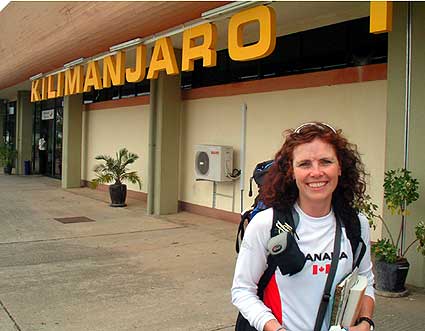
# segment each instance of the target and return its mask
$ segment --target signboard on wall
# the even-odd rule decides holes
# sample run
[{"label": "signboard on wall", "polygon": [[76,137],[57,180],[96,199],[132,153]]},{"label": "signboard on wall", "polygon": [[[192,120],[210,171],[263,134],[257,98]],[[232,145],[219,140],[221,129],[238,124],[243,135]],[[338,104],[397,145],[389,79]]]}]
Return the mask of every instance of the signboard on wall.
[{"label": "signboard on wall", "polygon": [[42,118],[40,119],[45,120],[49,120],[54,119],[54,109],[49,109],[51,110],[46,110],[42,111],[41,116]]},{"label": "signboard on wall", "polygon": [[[31,102],[35,102],[60,97],[89,92],[93,89],[99,90],[113,86],[120,86],[129,83],[138,83],[146,79],[157,79],[160,72],[165,71],[167,75],[176,75],[180,73],[174,48],[170,35],[158,38],[153,35],[154,44],[149,64],[147,67],[147,50],[146,45],[150,41],[139,38],[111,47],[117,47],[114,51],[100,57],[86,59],[82,57],[66,64],[61,69],[45,75],[41,73],[31,78]],[[228,22],[228,42],[227,46],[230,59],[234,61],[248,61],[257,60],[268,56],[273,53],[276,45],[276,14],[272,7],[261,5],[238,12],[231,16]],[[217,65],[217,26],[208,20],[204,23],[185,29],[182,34],[181,61],[181,72],[194,71],[194,61],[202,59],[203,67],[213,67]],[[370,33],[381,33],[390,31],[392,27],[392,1],[372,1],[370,7]],[[252,25],[254,22],[258,27],[258,41],[249,45],[244,42],[244,30],[247,25]],[[125,49],[130,47],[128,42],[136,41],[136,54],[134,63],[127,68],[126,53]],[[196,43],[198,39],[202,39],[202,43]],[[146,75],[146,66],[148,70]]]}]

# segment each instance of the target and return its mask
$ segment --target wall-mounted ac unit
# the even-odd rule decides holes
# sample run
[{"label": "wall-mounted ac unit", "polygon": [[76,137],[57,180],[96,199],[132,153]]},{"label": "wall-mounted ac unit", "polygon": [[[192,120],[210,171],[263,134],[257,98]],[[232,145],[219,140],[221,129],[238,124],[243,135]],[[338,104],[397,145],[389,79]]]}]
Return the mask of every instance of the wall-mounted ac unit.
[{"label": "wall-mounted ac unit", "polygon": [[220,182],[232,180],[229,175],[231,175],[233,168],[233,148],[229,146],[211,145],[195,145],[195,178],[198,180],[206,180]]}]

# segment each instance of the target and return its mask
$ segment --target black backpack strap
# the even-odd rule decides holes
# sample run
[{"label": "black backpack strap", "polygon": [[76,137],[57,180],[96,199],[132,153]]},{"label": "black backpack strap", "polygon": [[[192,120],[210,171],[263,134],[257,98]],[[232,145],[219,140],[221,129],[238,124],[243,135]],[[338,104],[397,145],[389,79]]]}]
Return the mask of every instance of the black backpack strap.
[{"label": "black backpack strap", "polygon": [[253,210],[254,209],[250,209],[246,211],[241,215],[241,220],[239,224],[236,239],[236,246],[235,248],[237,253],[239,253],[241,244],[244,236],[245,230],[245,222],[249,222],[250,220],[250,215]]},{"label": "black backpack strap", "polygon": [[364,256],[366,252],[366,245],[361,235],[361,226],[359,218],[357,214],[353,220],[356,222],[356,227],[357,229],[355,234],[350,236],[349,237],[353,255],[353,259],[352,270],[353,270],[360,265],[361,261]]},{"label": "black backpack strap", "polygon": [[314,327],[314,331],[320,331],[322,327],[323,322],[329,302],[331,295],[331,289],[334,278],[336,273],[339,260],[340,253],[341,239],[341,224],[337,216],[336,219],[336,227],[334,243],[333,253],[330,270],[327,278],[321,302],[318,311]]},{"label": "black backpack strap", "polygon": [[[260,279],[257,286],[257,294],[259,298],[263,301],[264,295],[264,291],[271,279],[276,270],[277,266],[277,260],[272,258],[270,254],[267,259],[267,267]],[[256,329],[250,325],[248,321],[244,318],[242,314],[239,312],[235,326],[235,331],[256,331]],[[282,217],[282,213],[277,211],[273,208],[273,220],[271,230],[271,236],[274,236],[276,225],[277,220]],[[240,230],[243,234],[245,230],[241,230],[241,226],[243,229],[244,219],[243,215],[239,228],[239,232]],[[239,247],[237,243],[237,249]]]},{"label": "black backpack strap", "polygon": [[353,253],[353,266],[352,268],[353,270],[360,265],[361,261],[364,256],[366,252],[366,245],[362,238],[361,237],[356,251],[354,252]]},{"label": "black backpack strap", "polygon": [[[277,260],[272,257],[272,255],[269,255],[267,259],[267,267],[260,279],[258,283],[257,290],[257,294],[262,301],[263,299],[264,291],[267,285],[270,281],[277,267]],[[273,218],[271,230],[271,237],[276,236],[277,232],[276,224],[280,217],[281,219],[282,217],[283,213],[279,211],[274,208],[273,209]]]},{"label": "black backpack strap", "polygon": [[[282,252],[276,255],[270,254],[267,259],[267,267],[259,281],[257,293],[261,300],[263,300],[264,291],[270,280],[278,267],[283,275],[287,274],[292,275],[300,271],[305,266],[305,256],[299,249],[295,239],[296,234],[295,229],[299,222],[299,217],[295,210],[291,211],[286,211],[280,210],[273,208],[273,220],[271,230],[271,238],[274,237],[280,233],[277,224],[279,221],[282,225],[286,223],[294,229],[294,234],[288,233],[288,243],[286,249]],[[296,215],[292,214],[295,212]]]}]

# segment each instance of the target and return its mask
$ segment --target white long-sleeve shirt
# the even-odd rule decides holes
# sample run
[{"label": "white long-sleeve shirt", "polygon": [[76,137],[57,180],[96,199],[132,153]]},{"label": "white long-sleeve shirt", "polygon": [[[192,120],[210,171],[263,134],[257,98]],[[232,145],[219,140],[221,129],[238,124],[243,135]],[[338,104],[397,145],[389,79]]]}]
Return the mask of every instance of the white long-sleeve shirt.
[{"label": "white long-sleeve shirt", "polygon": [[[272,295],[280,301],[280,311],[274,313],[257,297],[257,284],[267,266],[267,244],[270,238],[270,231],[272,226],[273,212],[271,208],[257,214],[250,223],[246,231],[237,260],[232,289],[232,301],[249,323],[258,330],[262,331],[267,321],[277,318],[289,331],[313,331],[316,318],[330,266],[335,237],[336,221],[333,211],[323,217],[316,218],[306,215],[296,203],[295,208],[301,218],[296,229],[299,238],[297,242],[300,249],[306,256],[306,264],[300,272],[292,276],[287,275],[283,276],[277,267],[271,287],[276,293]],[[359,274],[367,276],[368,284],[365,294],[374,298],[372,265],[370,257],[370,234],[368,222],[364,215],[359,215],[362,239],[366,244],[366,252],[359,266]],[[352,270],[353,256],[350,242],[343,226],[342,230],[340,259],[331,292],[334,293],[335,286]],[[329,304],[322,327],[322,331],[329,329],[331,309]]]}]

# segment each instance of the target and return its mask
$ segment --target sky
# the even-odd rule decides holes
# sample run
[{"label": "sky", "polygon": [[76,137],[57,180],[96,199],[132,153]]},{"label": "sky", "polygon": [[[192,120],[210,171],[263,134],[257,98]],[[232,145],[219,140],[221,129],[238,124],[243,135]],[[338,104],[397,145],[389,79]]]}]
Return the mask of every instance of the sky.
[{"label": "sky", "polygon": [[7,6],[7,4],[11,1],[7,0],[0,0],[0,12],[1,12],[3,8]]}]

